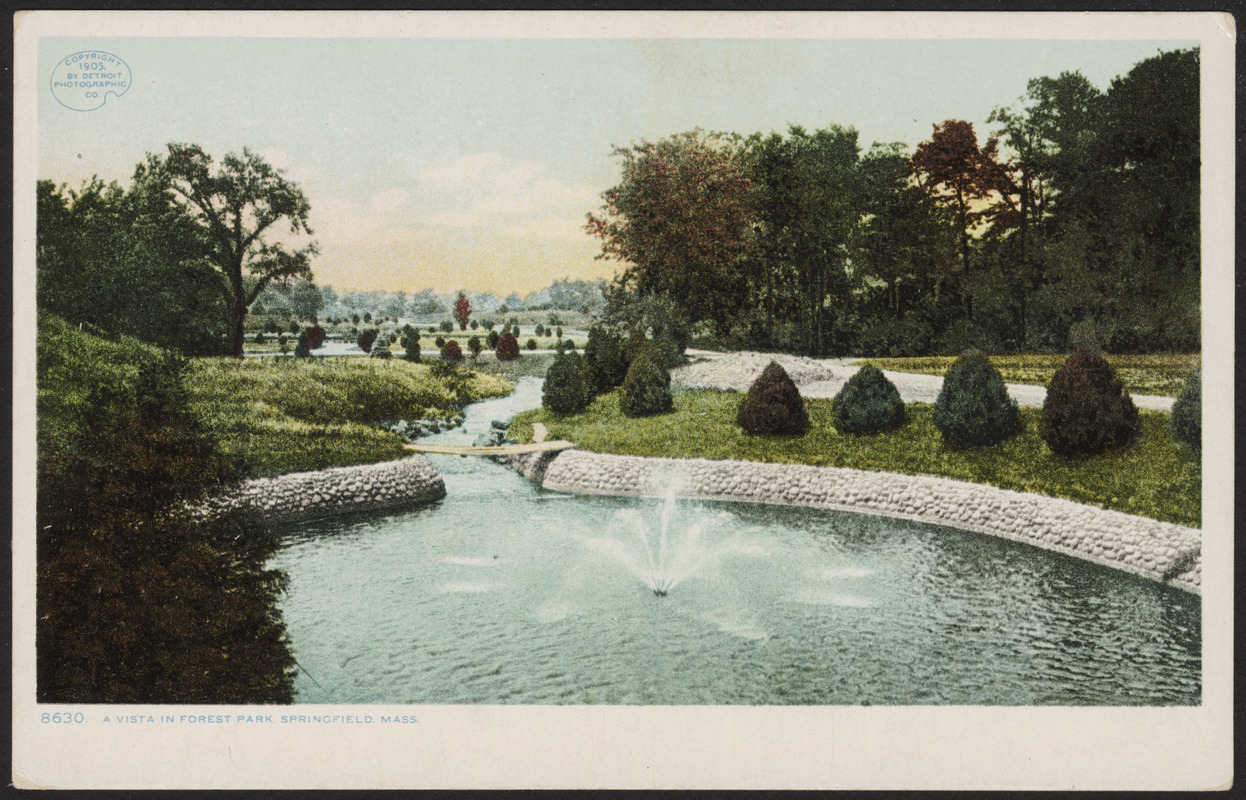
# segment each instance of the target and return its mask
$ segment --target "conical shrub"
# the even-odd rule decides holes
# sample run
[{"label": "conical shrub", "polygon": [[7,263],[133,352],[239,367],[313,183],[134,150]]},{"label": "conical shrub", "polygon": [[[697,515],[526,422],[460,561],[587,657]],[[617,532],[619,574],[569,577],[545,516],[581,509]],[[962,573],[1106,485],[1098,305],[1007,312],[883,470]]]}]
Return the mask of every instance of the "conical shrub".
[{"label": "conical shrub", "polygon": [[737,423],[747,432],[755,434],[805,434],[810,426],[807,410],[798,389],[781,365],[772,361],[752,384],[737,413]]},{"label": "conical shrub", "polygon": [[673,405],[673,399],[669,390],[670,380],[669,372],[648,354],[641,354],[631,363],[619,394],[620,411],[626,416],[634,418],[669,412]]},{"label": "conical shrub", "polygon": [[935,405],[935,423],[947,442],[959,447],[994,445],[1015,434],[1018,429],[1018,412],[1016,402],[1008,395],[1006,386],[998,370],[982,355],[966,355],[957,359],[947,373]]},{"label": "conical shrub", "polygon": [[542,405],[558,414],[575,414],[585,410],[590,400],[580,355],[573,350],[558,354],[547,371],[543,385]]},{"label": "conical shrub", "polygon": [[836,395],[833,402],[832,423],[840,433],[872,433],[896,428],[903,424],[905,417],[905,406],[894,384],[876,367],[866,365],[851,377]]},{"label": "conical shrub", "polygon": [[1129,444],[1140,431],[1138,412],[1129,395],[1103,356],[1079,349],[1054,375],[1048,387],[1043,407],[1043,438],[1052,451],[1061,455],[1089,454]]},{"label": "conical shrub", "polygon": [[1169,431],[1176,441],[1196,451],[1201,451],[1202,434],[1201,427],[1201,373],[1197,373],[1187,384],[1174,404],[1169,422]]},{"label": "conical shrub", "polygon": [[598,325],[594,325],[590,329],[584,352],[586,366],[590,376],[592,390],[598,393],[606,393],[621,385],[626,377],[628,365],[619,338]]}]

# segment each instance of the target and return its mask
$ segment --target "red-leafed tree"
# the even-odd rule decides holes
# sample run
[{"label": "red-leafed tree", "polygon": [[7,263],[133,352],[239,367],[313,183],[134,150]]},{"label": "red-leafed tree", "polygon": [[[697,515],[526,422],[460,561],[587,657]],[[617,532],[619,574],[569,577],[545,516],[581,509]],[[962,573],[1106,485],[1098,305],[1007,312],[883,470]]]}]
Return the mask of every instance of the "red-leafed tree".
[{"label": "red-leafed tree", "polygon": [[[960,241],[962,291],[966,290],[970,274],[970,234],[984,212],[979,207],[1006,178],[997,160],[997,141],[990,138],[984,146],[979,147],[972,123],[959,120],[948,120],[934,126],[931,140],[919,143],[910,161],[911,172],[925,191],[951,205],[956,216]],[[972,317],[972,308],[966,296],[966,309]]]},{"label": "red-leafed tree", "polygon": [[314,241],[295,251],[270,238],[274,225],[287,225],[291,234],[312,234],[308,221],[310,206],[301,189],[257,154],[245,148],[241,154],[227,154],[218,165],[197,145],[169,143],[167,156],[148,155],[146,162],[137,167],[134,182],[166,190],[172,202],[190,215],[200,226],[209,245],[211,262],[225,277],[225,293],[231,309],[231,349],[236,358],[243,355],[243,325],[250,306],[271,281],[299,277],[311,279],[310,258],[318,252]]},{"label": "red-leafed tree", "polygon": [[456,319],[460,325],[461,330],[466,330],[468,321],[472,311],[471,305],[464,293],[460,292],[456,301],[454,309],[454,314]]},{"label": "red-leafed tree", "polygon": [[708,319],[722,327],[739,311],[744,285],[740,261],[754,249],[754,227],[758,220],[756,188],[743,165],[739,149],[723,137],[693,131],[613,151],[622,161],[622,181],[603,193],[604,204],[598,214],[588,213],[586,230],[603,241],[601,257],[626,263],[619,279],[622,285],[643,297],[665,294],[678,298],[689,323]]}]

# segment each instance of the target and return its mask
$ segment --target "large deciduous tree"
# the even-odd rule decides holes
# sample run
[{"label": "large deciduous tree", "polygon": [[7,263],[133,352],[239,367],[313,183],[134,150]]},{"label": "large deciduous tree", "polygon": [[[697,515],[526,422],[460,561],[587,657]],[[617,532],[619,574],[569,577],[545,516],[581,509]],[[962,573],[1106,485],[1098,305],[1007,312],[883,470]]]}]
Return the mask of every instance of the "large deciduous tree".
[{"label": "large deciduous tree", "polygon": [[973,229],[983,213],[975,203],[989,197],[999,179],[999,166],[996,161],[997,141],[991,138],[984,146],[979,147],[972,123],[959,120],[949,120],[934,125],[931,139],[918,145],[911,159],[912,172],[924,189],[951,204],[956,214],[960,235],[960,249],[963,286],[967,312],[972,317],[972,306],[968,296],[970,289],[970,243]]},{"label": "large deciduous tree", "polygon": [[690,323],[709,321],[723,329],[742,302],[743,279],[740,262],[754,248],[757,217],[755,186],[741,162],[739,148],[725,137],[693,131],[613,151],[622,161],[622,181],[603,193],[604,204],[599,213],[587,215],[586,231],[602,240],[602,257],[626,263],[620,277],[623,286],[643,296],[666,294],[678,298]]},{"label": "large deciduous tree", "polygon": [[269,282],[296,277],[311,278],[310,258],[318,252],[314,241],[292,250],[277,238],[278,225],[288,226],[290,235],[312,234],[308,221],[310,206],[301,189],[259,155],[244,147],[242,154],[228,153],[218,165],[198,145],[170,143],[164,156],[152,154],[135,170],[136,185],[148,184],[165,188],[172,202],[184,210],[201,226],[209,242],[212,262],[225,278],[225,290],[231,311],[231,351],[240,358],[243,352],[243,325],[250,306]]}]

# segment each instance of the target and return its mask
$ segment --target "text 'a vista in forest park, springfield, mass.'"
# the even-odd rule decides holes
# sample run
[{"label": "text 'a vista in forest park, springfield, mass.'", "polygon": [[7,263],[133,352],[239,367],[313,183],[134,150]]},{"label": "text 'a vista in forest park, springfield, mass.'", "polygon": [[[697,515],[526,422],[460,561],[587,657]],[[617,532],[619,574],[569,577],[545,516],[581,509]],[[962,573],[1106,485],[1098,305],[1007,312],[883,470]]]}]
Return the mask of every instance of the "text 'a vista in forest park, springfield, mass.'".
[{"label": "text 'a vista in forest park, springfield, mass.'", "polygon": [[132,85],[132,73],[127,63],[116,55],[102,51],[82,51],[62,58],[53,69],[50,82],[50,89],[53,96],[62,106],[75,111],[91,111],[102,107],[110,94],[116,97],[124,95]]}]

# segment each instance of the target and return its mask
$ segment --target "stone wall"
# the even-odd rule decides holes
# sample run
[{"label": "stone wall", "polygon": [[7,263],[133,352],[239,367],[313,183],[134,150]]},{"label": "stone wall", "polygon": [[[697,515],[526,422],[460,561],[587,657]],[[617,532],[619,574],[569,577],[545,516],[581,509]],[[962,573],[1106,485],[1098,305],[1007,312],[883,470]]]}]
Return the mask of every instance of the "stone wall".
[{"label": "stone wall", "polygon": [[672,485],[678,497],[795,505],[896,517],[1008,538],[1161,581],[1198,594],[1201,581],[1201,533],[1196,529],[1045,496],[941,478],[864,471],[852,469],[725,460],[646,458],[569,450],[508,456],[501,459],[547,489],[577,493],[643,496],[660,496]]},{"label": "stone wall", "polygon": [[258,511],[266,521],[281,523],[295,522],[349,513],[394,510],[416,507],[446,497],[444,481],[427,458],[417,454],[397,460],[376,464],[326,469],[321,471],[288,474],[272,478],[247,480],[233,489],[210,498],[197,510],[206,515],[213,515],[238,506],[246,506]]}]

